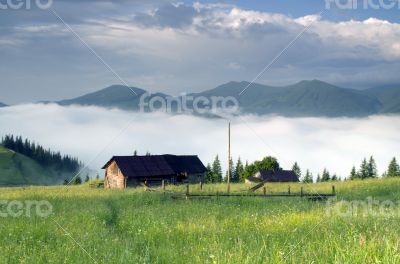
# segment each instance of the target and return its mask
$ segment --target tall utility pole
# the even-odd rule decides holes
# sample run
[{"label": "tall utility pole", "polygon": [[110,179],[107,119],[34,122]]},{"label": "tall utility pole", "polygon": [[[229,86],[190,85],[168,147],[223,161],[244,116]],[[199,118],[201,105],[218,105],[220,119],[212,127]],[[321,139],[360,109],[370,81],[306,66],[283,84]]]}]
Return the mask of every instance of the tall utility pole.
[{"label": "tall utility pole", "polygon": [[230,142],[231,140],[230,127],[230,123],[229,121],[228,130],[228,163],[227,180],[228,188],[227,190],[229,194],[230,192],[230,188],[231,170],[230,172],[231,164],[231,146]]}]

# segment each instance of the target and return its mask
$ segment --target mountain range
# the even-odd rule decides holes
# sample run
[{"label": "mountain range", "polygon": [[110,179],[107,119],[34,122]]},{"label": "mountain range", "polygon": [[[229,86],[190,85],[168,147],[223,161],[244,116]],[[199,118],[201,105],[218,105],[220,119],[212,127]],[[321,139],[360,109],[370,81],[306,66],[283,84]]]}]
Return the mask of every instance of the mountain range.
[{"label": "mountain range", "polygon": [[0,103],[0,107],[6,107],[7,105],[1,102]]},{"label": "mountain range", "polygon": [[[362,117],[377,114],[381,114],[400,113],[400,85],[377,87],[365,90],[358,90],[340,87],[324,82],[317,80],[302,81],[292,85],[284,86],[270,86],[261,84],[245,82],[230,82],[219,86],[213,89],[198,93],[187,94],[195,98],[201,96],[209,98],[212,96],[233,96],[238,100],[241,112],[244,114],[255,114],[262,115],[273,114],[294,117],[316,117],[320,116],[333,117]],[[139,111],[140,96],[146,93],[146,90],[134,87],[128,87],[120,85],[114,85],[101,90],[75,98],[54,102],[61,105],[85,105],[124,109],[124,110]],[[169,95],[162,93],[153,93],[146,101],[156,96],[165,98]],[[247,88],[240,96],[239,94],[247,87]]]}]

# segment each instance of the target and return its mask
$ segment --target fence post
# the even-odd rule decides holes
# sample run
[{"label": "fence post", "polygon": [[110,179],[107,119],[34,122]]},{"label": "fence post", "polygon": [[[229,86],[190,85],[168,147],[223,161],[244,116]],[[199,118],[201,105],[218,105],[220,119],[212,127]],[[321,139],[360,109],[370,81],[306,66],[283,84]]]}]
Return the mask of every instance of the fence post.
[{"label": "fence post", "polygon": [[291,193],[291,189],[289,185],[288,187],[288,193],[290,196]]},{"label": "fence post", "polygon": [[304,193],[303,186],[301,188],[301,197],[303,197]]},{"label": "fence post", "polygon": [[265,197],[266,195],[266,187],[264,186],[263,189],[263,193]]},{"label": "fence post", "polygon": [[165,193],[165,181],[163,178],[162,183],[162,189]]},{"label": "fence post", "polygon": [[335,185],[332,185],[332,194],[336,195],[334,194],[336,194]]},{"label": "fence post", "polygon": [[203,183],[204,182],[200,181],[200,189],[202,192],[203,188]]},{"label": "fence post", "polygon": [[186,187],[186,196],[189,196],[189,184],[187,184]]}]

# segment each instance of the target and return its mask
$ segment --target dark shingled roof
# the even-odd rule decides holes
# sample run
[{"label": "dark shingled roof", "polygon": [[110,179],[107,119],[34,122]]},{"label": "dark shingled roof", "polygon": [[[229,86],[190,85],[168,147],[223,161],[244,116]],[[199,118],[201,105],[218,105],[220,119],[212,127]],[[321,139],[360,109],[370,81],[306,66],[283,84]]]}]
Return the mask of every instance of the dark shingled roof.
[{"label": "dark shingled roof", "polygon": [[297,175],[291,170],[260,170],[260,178],[269,182],[299,182],[299,179]]},{"label": "dark shingled roof", "polygon": [[181,156],[171,155],[166,155],[135,156],[114,156],[104,165],[102,169],[107,168],[112,161],[116,162],[123,175],[127,177],[143,177],[175,175],[185,173],[191,174],[202,173],[206,172],[206,168],[197,156]]}]

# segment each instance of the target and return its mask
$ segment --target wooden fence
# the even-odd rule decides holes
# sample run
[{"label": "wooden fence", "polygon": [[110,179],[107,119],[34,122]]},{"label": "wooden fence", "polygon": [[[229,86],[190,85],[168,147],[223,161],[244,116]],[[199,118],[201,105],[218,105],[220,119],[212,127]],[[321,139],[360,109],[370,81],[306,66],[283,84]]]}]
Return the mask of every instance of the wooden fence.
[{"label": "wooden fence", "polygon": [[336,189],[334,185],[332,185],[332,189],[331,193],[310,193],[304,192],[304,188],[302,185],[298,193],[293,192],[290,186],[288,186],[288,191],[285,193],[267,193],[267,190],[265,186],[263,188],[263,194],[258,194],[249,192],[243,193],[245,192],[237,193],[218,193],[220,192],[212,193],[203,193],[203,183],[199,184],[200,193],[196,192],[191,193],[189,184],[186,185],[186,189],[184,193],[175,192],[166,190],[166,185],[163,180],[161,188],[163,193],[171,193],[173,198],[185,198],[187,199],[191,198],[222,197],[266,197],[264,198],[271,197],[298,197],[302,198],[304,197],[314,201],[322,200],[326,200],[330,197],[336,197]]}]

